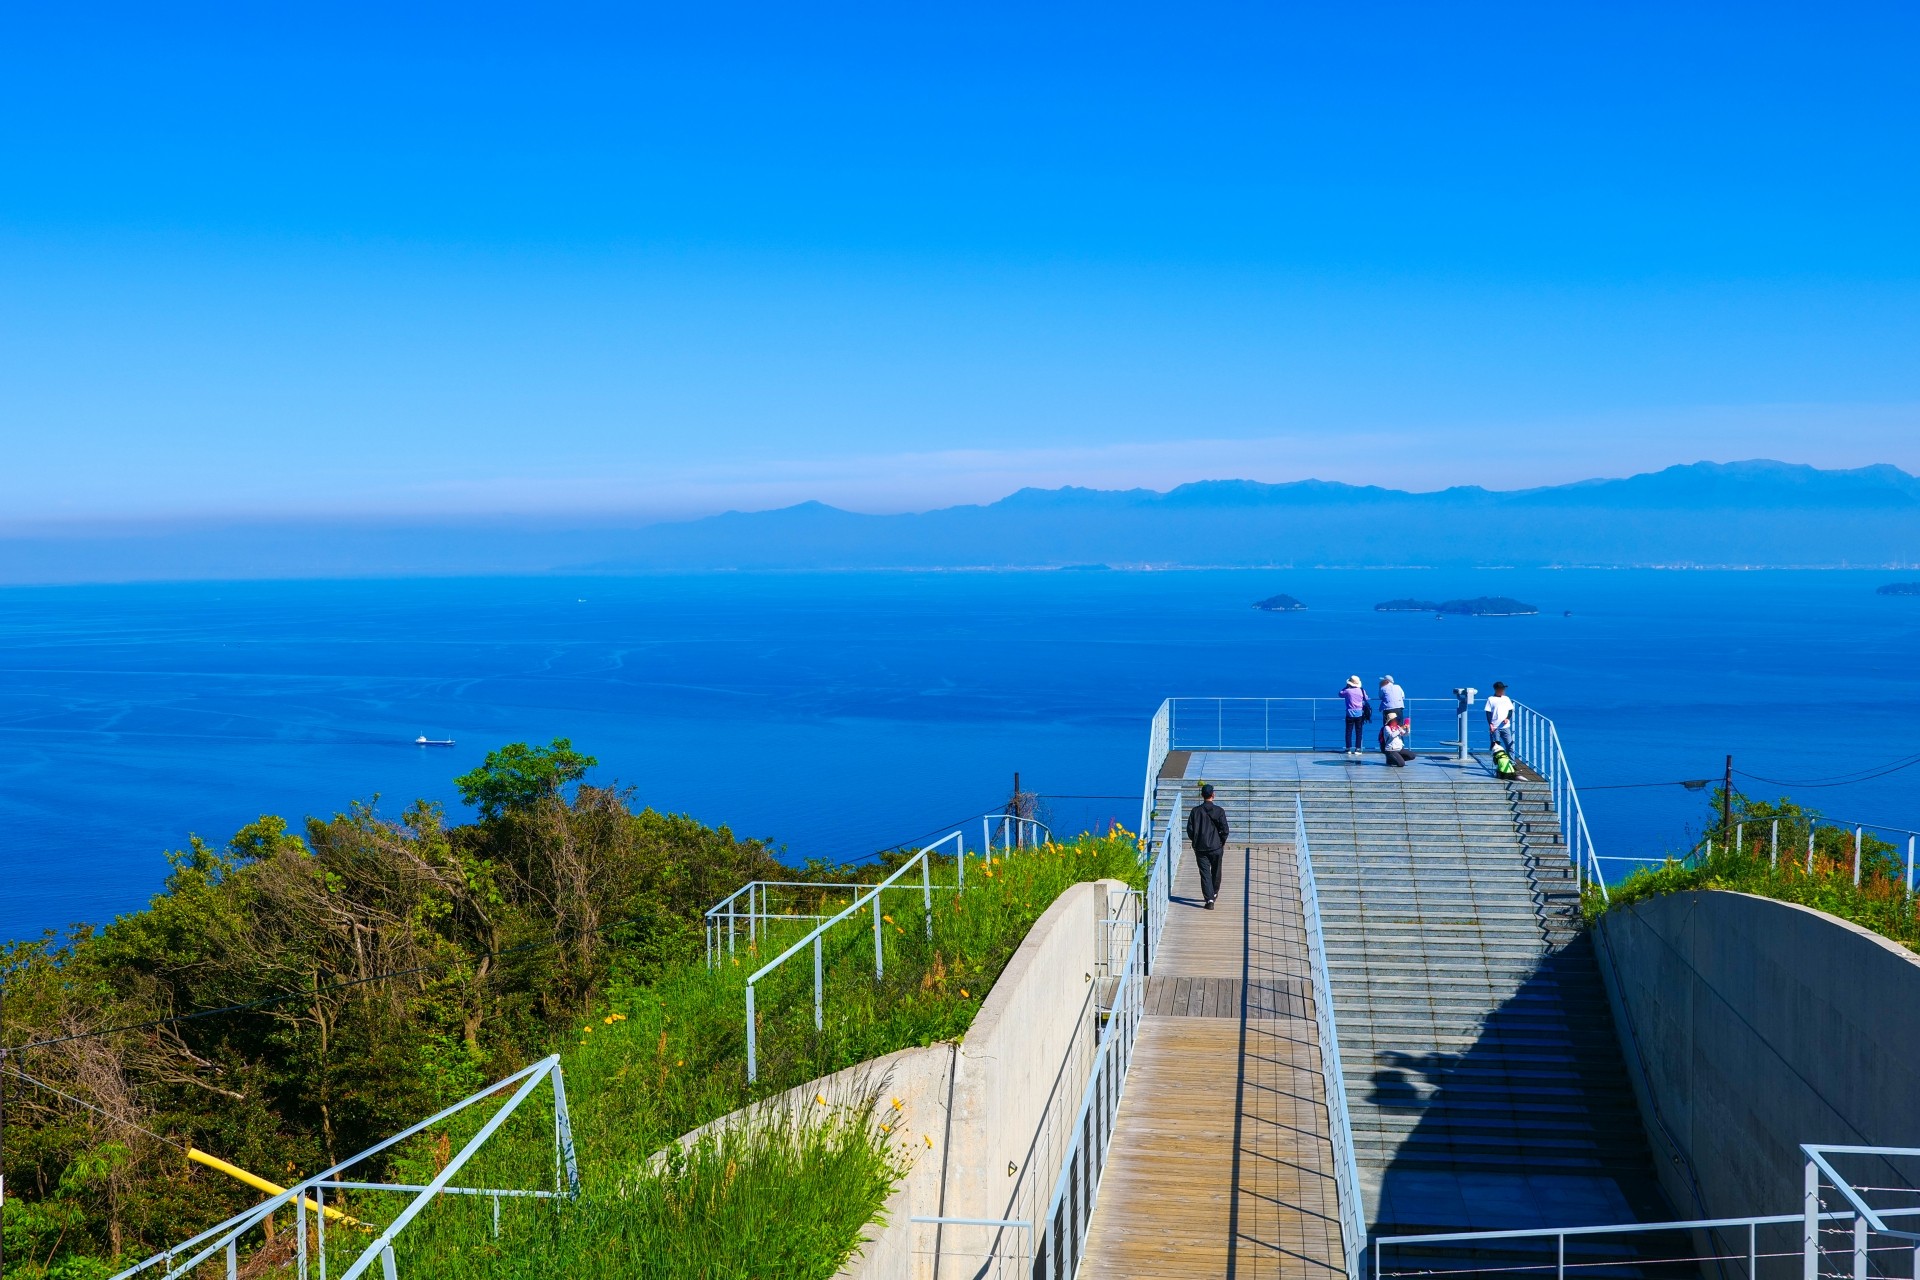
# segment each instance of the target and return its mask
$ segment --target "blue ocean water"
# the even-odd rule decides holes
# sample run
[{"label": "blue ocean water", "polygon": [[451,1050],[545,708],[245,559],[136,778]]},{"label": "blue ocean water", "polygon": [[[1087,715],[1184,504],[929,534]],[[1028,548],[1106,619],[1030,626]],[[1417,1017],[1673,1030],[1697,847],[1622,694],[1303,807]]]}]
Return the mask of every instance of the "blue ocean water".
[{"label": "blue ocean water", "polygon": [[[503,742],[567,736],[601,761],[594,780],[632,786],[639,801],[780,841],[794,858],[861,856],[1003,803],[1015,771],[1050,800],[1057,826],[1136,821],[1149,716],[1165,695],[1329,695],[1348,674],[1394,673],[1415,696],[1506,678],[1517,695],[1555,717],[1583,787],[1717,775],[1728,751],[1742,769],[1780,780],[1824,777],[1917,751],[1903,727],[1919,693],[1920,599],[1876,596],[1882,572],[1384,571],[1376,570],[745,575],[129,585],[0,590],[0,937],[102,919],[145,902],[190,831],[218,841],[259,814],[327,814],[374,795],[389,813],[422,796],[459,809],[451,779]],[[1586,791],[1594,836],[1608,853],[1651,854],[1683,844],[1705,808],[1702,796],[1670,788]],[[1920,768],[1861,784],[1799,793],[1848,818],[1920,826]],[[1512,594],[1543,608],[1537,618],[1481,619],[1374,613],[1382,598]],[[1250,602],[1283,590],[1309,603],[1306,613],[1260,614]],[[413,747],[421,734],[457,740],[450,750]]]}]

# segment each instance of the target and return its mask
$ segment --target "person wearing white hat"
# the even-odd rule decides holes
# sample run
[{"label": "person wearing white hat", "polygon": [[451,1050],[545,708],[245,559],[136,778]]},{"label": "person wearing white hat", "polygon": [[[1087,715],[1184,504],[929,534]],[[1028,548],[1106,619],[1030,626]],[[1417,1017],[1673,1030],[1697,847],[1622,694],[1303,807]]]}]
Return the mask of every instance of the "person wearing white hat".
[{"label": "person wearing white hat", "polygon": [[1364,742],[1364,727],[1371,718],[1371,703],[1360,678],[1354,675],[1349,677],[1340,694],[1344,709],[1345,737],[1345,754],[1350,758],[1362,757]]}]

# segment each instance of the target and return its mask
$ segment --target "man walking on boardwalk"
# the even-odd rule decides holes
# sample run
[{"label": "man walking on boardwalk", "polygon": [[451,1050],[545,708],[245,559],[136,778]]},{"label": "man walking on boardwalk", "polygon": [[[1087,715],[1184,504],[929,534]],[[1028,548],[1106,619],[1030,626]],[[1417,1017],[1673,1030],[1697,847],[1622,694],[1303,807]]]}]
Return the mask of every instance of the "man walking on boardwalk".
[{"label": "man walking on boardwalk", "polygon": [[1213,802],[1214,786],[1203,783],[1200,789],[1201,803],[1188,814],[1186,834],[1195,854],[1206,909],[1214,909],[1220,886],[1224,848],[1229,835],[1229,827],[1223,810]]}]

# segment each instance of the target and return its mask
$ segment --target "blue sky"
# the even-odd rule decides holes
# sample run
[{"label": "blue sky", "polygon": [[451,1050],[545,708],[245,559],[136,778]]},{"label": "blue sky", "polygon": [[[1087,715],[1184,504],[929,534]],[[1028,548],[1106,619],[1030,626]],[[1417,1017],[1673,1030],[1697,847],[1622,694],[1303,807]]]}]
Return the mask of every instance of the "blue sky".
[{"label": "blue sky", "polygon": [[1741,456],[1920,468],[1920,78],[1911,73],[1920,9],[1896,6],[1139,7],[802,7],[16,6],[0,58],[0,523],[184,516],[528,512],[673,515],[818,497],[868,511],[990,499],[1023,484],[1167,485],[1205,476],[1516,486]]}]

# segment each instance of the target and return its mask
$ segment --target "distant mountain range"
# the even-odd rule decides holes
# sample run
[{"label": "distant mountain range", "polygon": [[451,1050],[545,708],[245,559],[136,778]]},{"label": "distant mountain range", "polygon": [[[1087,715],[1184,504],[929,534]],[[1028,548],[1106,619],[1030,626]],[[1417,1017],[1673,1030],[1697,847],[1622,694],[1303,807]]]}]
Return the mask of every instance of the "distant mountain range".
[{"label": "distant mountain range", "polygon": [[1764,460],[1686,465],[1625,478],[1504,492],[1468,486],[1422,493],[1311,480],[1277,484],[1225,479],[1156,490],[1023,489],[997,502],[900,515],[862,515],[817,503],[646,526],[560,521],[208,525],[141,532],[0,537],[0,582],[497,573],[867,569],[1479,566],[1576,566],[1907,567],[1920,565],[1920,479],[1888,464],[1836,471]]},{"label": "distant mountain range", "polygon": [[1318,566],[1651,566],[1655,565],[1886,566],[1920,563],[1920,479],[1888,464],[1845,471],[1756,461],[1694,464],[1628,478],[1504,492],[1469,486],[1422,493],[1310,480],[1276,485],[1235,479],[1194,483],[1168,490],[1023,489],[998,502],[908,515],[861,515],[814,503],[757,513],[736,513],[642,530],[630,554],[595,565],[606,569],[1039,567]]}]

